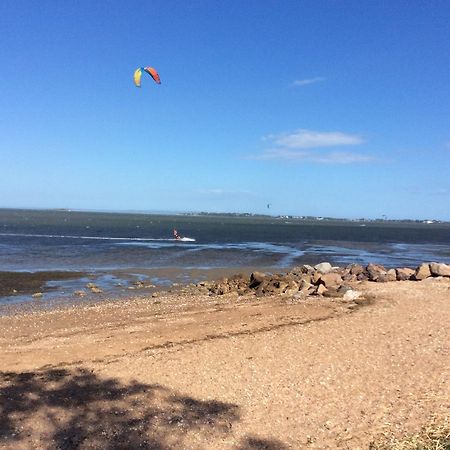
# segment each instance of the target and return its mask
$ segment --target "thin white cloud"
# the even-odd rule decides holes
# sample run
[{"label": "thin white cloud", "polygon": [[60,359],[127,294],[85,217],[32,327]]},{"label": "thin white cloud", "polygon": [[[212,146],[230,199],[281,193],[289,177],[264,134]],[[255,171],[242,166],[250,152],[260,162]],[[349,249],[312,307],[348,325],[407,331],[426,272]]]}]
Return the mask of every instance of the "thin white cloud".
[{"label": "thin white cloud", "polygon": [[253,193],[249,191],[243,190],[230,190],[219,188],[212,188],[208,189],[199,189],[196,191],[198,194],[210,196],[242,196],[242,195],[246,196],[253,195]]},{"label": "thin white cloud", "polygon": [[415,195],[415,196],[419,195],[434,196],[450,196],[450,187],[426,186],[428,187],[420,186],[407,186],[402,189],[409,194]]},{"label": "thin white cloud", "polygon": [[372,156],[349,152],[321,152],[321,153],[309,151],[301,151],[283,148],[277,148],[268,150],[259,155],[250,156],[249,159],[258,160],[271,160],[276,159],[297,162],[306,162],[322,164],[336,164],[341,165],[367,162],[375,160]]},{"label": "thin white cloud", "polygon": [[325,81],[327,79],[324,77],[313,77],[315,78],[302,79],[298,80],[294,80],[292,84],[294,86],[304,86],[316,83]]},{"label": "thin white cloud", "polygon": [[374,160],[373,156],[368,155],[349,152],[332,152],[327,154],[319,155],[315,155],[311,157],[311,161],[323,164],[348,164],[368,162]]},{"label": "thin white cloud", "polygon": [[305,162],[321,164],[334,164],[339,165],[368,162],[374,160],[372,156],[360,153],[345,151],[330,151],[326,149],[329,147],[344,146],[353,146],[362,144],[366,141],[359,135],[345,133],[336,131],[328,132],[321,132],[303,129],[294,132],[279,134],[274,134],[266,136],[264,140],[269,142],[270,146],[261,153],[257,155],[251,155],[246,159],[261,160],[283,160],[297,162]]},{"label": "thin white cloud", "polygon": [[289,148],[315,148],[336,146],[345,145],[358,145],[364,143],[364,139],[357,135],[338,132],[319,132],[305,129],[301,129],[291,133],[275,135],[270,135],[265,138],[271,141],[277,146]]},{"label": "thin white cloud", "polygon": [[446,196],[450,194],[450,188],[446,188],[444,187],[442,188],[438,188],[435,193],[437,195],[442,195]]}]

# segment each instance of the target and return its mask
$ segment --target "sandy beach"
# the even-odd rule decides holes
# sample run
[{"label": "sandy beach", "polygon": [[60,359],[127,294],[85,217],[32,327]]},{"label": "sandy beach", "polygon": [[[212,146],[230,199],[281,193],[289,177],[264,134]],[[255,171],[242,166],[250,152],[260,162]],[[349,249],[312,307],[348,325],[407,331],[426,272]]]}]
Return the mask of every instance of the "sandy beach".
[{"label": "sandy beach", "polygon": [[184,294],[163,294],[159,297],[135,299],[23,313],[0,318],[0,447],[6,449],[94,448],[205,449],[366,448],[386,433],[401,437],[417,431],[434,417],[447,418],[450,410],[450,281],[445,278],[430,278],[421,282],[357,283],[367,301],[353,304],[337,299],[315,297],[299,300],[286,295],[261,298],[231,295],[215,296]]}]

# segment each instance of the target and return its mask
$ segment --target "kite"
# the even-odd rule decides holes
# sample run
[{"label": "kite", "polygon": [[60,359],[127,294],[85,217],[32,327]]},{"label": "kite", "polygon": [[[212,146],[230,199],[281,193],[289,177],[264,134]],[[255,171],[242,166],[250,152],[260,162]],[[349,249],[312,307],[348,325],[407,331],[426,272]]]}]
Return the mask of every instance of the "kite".
[{"label": "kite", "polygon": [[134,73],[134,82],[136,86],[137,87],[141,87],[141,81],[142,71],[144,71],[148,73],[153,79],[157,84],[161,84],[160,78],[159,75],[155,69],[151,67],[139,67]]}]

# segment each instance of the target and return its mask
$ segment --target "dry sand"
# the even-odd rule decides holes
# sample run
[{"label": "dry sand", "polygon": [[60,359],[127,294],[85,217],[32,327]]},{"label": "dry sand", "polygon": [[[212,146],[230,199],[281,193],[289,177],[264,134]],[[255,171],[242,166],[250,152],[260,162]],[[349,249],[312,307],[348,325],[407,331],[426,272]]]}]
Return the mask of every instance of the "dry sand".
[{"label": "dry sand", "polygon": [[192,296],[182,294],[18,314],[0,319],[0,448],[11,449],[97,448],[102,449],[284,449],[367,448],[386,431],[400,436],[417,431],[434,416],[445,417],[450,411],[450,279],[429,279],[422,282],[363,283],[358,286],[372,302],[356,309],[338,299],[312,298],[300,301],[287,297],[257,298]]}]

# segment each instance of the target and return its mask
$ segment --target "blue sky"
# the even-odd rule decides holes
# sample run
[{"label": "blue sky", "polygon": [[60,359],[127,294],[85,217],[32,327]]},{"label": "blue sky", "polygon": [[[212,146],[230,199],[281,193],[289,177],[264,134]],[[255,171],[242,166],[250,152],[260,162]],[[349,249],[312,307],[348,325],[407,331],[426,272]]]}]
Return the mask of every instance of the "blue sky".
[{"label": "blue sky", "polygon": [[[450,3],[446,1],[268,1],[264,0],[228,1],[31,1],[0,1],[0,164],[0,207],[67,208],[75,209],[242,212],[346,217],[431,218],[450,220]],[[157,85],[146,75],[140,89],[133,86],[132,77],[135,68],[148,65],[157,68],[163,84]]]}]

